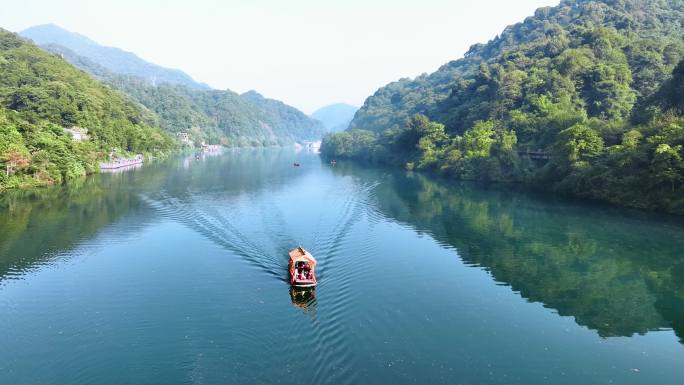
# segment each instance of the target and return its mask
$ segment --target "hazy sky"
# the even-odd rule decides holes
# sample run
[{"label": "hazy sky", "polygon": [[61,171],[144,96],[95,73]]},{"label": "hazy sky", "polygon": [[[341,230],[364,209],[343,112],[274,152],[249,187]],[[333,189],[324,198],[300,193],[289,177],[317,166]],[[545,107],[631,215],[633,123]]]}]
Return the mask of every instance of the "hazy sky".
[{"label": "hazy sky", "polygon": [[0,26],[15,32],[36,24],[55,23],[67,29],[87,36],[101,44],[115,46],[135,53],[144,59],[163,66],[182,69],[197,80],[221,89],[229,88],[238,92],[254,89],[266,96],[282,100],[309,113],[322,106],[337,102],[359,105],[378,88],[391,81],[433,71],[446,62],[461,57],[473,43],[489,41],[510,24],[521,21],[539,7],[558,4],[561,0],[364,0],[248,0],[127,0],[105,1],[81,0],[0,0]]}]

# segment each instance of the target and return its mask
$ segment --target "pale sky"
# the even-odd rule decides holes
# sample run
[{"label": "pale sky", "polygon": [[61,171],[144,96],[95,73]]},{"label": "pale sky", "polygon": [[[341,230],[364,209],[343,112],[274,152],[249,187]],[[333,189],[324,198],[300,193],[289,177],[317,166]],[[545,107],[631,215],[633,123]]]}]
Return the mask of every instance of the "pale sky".
[{"label": "pale sky", "polygon": [[413,77],[436,70],[442,64],[461,57],[472,44],[485,42],[495,37],[508,25],[521,21],[539,7],[557,5],[561,0],[335,0],[244,0],[121,0],[111,1],[75,0],[0,0],[0,27],[16,32],[36,24],[55,23],[68,30],[80,33],[99,43],[131,51],[146,60],[162,66],[181,69],[197,80],[219,89],[229,88],[239,93],[254,89],[268,97],[279,99],[309,113],[324,105],[341,102],[359,106],[381,86],[403,77]]}]

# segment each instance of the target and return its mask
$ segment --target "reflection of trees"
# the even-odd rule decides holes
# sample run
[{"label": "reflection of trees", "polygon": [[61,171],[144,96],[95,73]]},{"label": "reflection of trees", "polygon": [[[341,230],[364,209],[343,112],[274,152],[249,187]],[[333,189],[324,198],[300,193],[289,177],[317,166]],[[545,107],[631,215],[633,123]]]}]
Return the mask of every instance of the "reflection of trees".
[{"label": "reflection of trees", "polygon": [[[523,297],[557,310],[560,315],[573,316],[578,324],[594,329],[602,336],[626,336],[672,326],[681,338],[684,334],[684,246],[682,223],[660,218],[658,223],[646,217],[629,217],[617,210],[576,207],[556,202],[546,202],[507,190],[505,185],[491,189],[479,188],[472,184],[429,179],[419,174],[394,173],[382,175],[382,182],[375,190],[377,208],[383,215],[411,225],[419,231],[429,232],[436,240],[455,247],[465,262],[481,266],[489,271],[496,280],[508,284]],[[378,171],[344,169],[354,166],[338,164],[337,172],[378,178]]]},{"label": "reflection of trees", "polygon": [[[152,175],[140,175],[132,173],[103,176],[96,176],[73,182],[66,186],[38,189],[10,191],[0,196],[0,276],[0,281],[13,272],[20,273],[36,265],[47,261],[58,253],[73,248],[79,241],[92,238],[104,227],[116,221],[124,215],[133,212],[139,214],[144,208],[137,196],[132,191],[132,186],[152,188],[159,185],[159,178]],[[145,217],[137,214],[138,229]]]}]

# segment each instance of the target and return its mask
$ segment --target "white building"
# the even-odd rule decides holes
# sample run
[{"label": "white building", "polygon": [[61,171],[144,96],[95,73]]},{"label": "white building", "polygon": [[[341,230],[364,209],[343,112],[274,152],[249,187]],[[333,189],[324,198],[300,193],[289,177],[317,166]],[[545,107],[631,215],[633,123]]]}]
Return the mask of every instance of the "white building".
[{"label": "white building", "polygon": [[73,141],[79,142],[89,140],[88,130],[86,129],[74,126],[75,127],[67,128],[62,129],[67,133],[71,135]]},{"label": "white building", "polygon": [[177,133],[176,134],[177,138],[184,144],[193,145],[193,141],[191,140],[190,135],[186,132],[179,132]]}]

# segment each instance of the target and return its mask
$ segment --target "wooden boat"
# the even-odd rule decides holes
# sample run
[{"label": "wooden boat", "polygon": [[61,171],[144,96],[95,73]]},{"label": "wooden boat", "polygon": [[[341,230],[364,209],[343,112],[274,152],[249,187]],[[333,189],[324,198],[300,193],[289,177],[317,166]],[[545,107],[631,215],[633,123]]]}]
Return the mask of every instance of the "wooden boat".
[{"label": "wooden boat", "polygon": [[315,270],[317,263],[316,259],[306,250],[300,246],[297,247],[289,252],[290,261],[289,262],[290,284],[297,287],[313,287],[317,285],[317,280],[315,274]]}]

